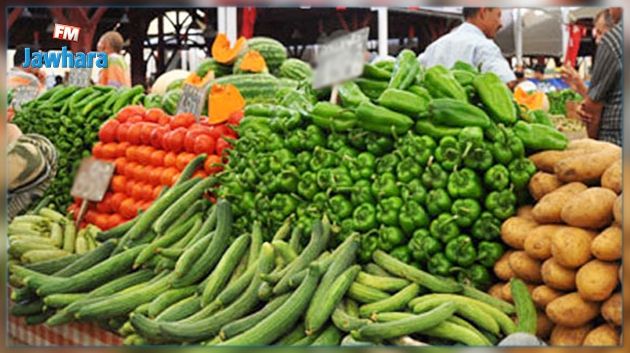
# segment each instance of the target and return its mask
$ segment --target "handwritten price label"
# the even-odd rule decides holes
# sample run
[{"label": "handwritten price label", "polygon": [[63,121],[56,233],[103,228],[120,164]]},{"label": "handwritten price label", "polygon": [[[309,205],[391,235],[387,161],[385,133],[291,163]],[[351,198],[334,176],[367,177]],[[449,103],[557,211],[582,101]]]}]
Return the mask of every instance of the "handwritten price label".
[{"label": "handwritten price label", "polygon": [[85,200],[100,202],[103,198],[107,190],[115,168],[114,164],[97,160],[91,157],[89,157],[82,160],[80,167],[74,181],[71,191],[71,195]]},{"label": "handwritten price label", "polygon": [[323,45],[318,49],[317,56],[317,67],[314,74],[313,84],[313,88],[317,89],[337,84],[357,77],[362,74],[363,68],[365,62],[364,55],[367,49],[367,42],[369,34],[369,26],[360,30],[356,31],[335,39]]}]

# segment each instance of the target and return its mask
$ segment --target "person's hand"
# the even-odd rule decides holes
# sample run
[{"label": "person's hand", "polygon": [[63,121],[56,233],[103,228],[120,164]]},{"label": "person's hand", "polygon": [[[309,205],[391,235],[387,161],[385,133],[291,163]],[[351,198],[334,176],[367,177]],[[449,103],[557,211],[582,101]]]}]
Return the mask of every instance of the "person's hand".
[{"label": "person's hand", "polygon": [[577,113],[580,117],[581,121],[588,125],[597,122],[598,118],[601,113],[601,107],[596,104],[589,104],[584,102],[579,105],[577,109]]},{"label": "person's hand", "polygon": [[569,65],[566,65],[561,67],[561,75],[564,80],[571,86],[571,88],[575,90],[581,81],[579,74],[573,67]]}]

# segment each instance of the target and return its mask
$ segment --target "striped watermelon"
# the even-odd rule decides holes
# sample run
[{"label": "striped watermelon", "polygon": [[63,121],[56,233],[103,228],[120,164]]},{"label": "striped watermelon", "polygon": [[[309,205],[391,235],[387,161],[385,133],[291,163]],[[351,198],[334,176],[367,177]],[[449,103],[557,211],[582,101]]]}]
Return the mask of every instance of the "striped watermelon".
[{"label": "striped watermelon", "polygon": [[287,83],[282,83],[279,79],[269,74],[261,73],[259,74],[252,74],[232,75],[219,78],[214,80],[211,86],[215,84],[219,84],[223,85],[227,84],[231,84],[238,88],[241,94],[248,104],[262,102],[269,102],[273,103],[275,100],[275,94],[278,89],[287,85]]},{"label": "striped watermelon", "polygon": [[286,49],[282,43],[272,38],[266,37],[254,37],[247,40],[248,50],[256,50],[263,56],[270,72],[275,73],[287,58],[287,53]]},{"label": "striped watermelon", "polygon": [[201,77],[204,77],[210,70],[214,71],[215,78],[221,77],[232,74],[232,68],[230,65],[226,65],[219,63],[213,58],[208,58],[203,61],[196,69],[196,74]]},{"label": "striped watermelon", "polygon": [[290,58],[283,62],[279,70],[279,76],[283,78],[287,78],[296,80],[300,81],[305,80],[311,80],[313,73],[311,66],[307,63],[301,60],[293,58]]}]

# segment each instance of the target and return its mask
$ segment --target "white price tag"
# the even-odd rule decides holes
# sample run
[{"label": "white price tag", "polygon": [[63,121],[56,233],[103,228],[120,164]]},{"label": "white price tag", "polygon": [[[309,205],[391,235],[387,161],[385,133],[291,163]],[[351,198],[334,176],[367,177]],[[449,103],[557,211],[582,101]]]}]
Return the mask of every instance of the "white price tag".
[{"label": "white price tag", "polygon": [[71,195],[85,200],[100,202],[103,198],[107,190],[115,168],[114,164],[97,160],[91,157],[89,157],[82,160],[71,190]]},{"label": "white price tag", "polygon": [[68,84],[80,87],[87,87],[91,85],[91,78],[92,68],[74,68],[69,70]]},{"label": "white price tag", "polygon": [[201,114],[203,110],[203,106],[206,102],[207,96],[207,89],[208,85],[204,85],[200,87],[188,84],[184,84],[182,88],[182,95],[179,102],[177,108],[177,113],[190,113],[194,114],[198,122]]},{"label": "white price tag", "polygon": [[318,49],[317,56],[317,66],[314,74],[313,83],[313,88],[317,89],[328,86],[334,85],[361,76],[365,60],[364,54],[367,49],[367,42],[369,34],[369,26],[360,30],[356,31],[335,39],[323,45]]}]

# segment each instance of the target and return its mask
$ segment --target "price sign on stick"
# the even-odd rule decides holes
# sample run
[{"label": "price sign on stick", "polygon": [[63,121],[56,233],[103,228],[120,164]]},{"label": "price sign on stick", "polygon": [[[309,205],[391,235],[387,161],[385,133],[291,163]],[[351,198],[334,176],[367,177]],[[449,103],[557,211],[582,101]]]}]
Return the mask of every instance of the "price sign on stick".
[{"label": "price sign on stick", "polygon": [[208,88],[214,77],[214,73],[210,70],[207,75],[202,79],[207,83],[199,86],[185,83],[182,88],[182,95],[178,104],[176,112],[178,113],[191,113],[195,115],[197,122],[199,121],[199,118],[203,109],[204,104],[206,104]]},{"label": "price sign on stick", "polygon": [[39,91],[39,87],[36,85],[20,85],[15,88],[13,93],[13,97],[11,103],[14,108],[19,108],[23,104],[27,102],[35,99],[38,95]]},{"label": "price sign on stick", "polygon": [[316,58],[317,64],[313,80],[313,88],[317,89],[341,83],[359,76],[362,74],[365,61],[364,55],[367,49],[367,42],[369,34],[369,26],[360,30],[356,31],[335,39],[319,47]]},{"label": "price sign on stick", "polygon": [[80,87],[87,87],[91,85],[91,78],[92,68],[74,68],[69,70],[68,84]]},{"label": "price sign on stick", "polygon": [[76,219],[76,223],[79,224],[85,213],[89,201],[101,202],[107,190],[115,168],[114,164],[101,161],[89,157],[82,160],[71,190],[71,196],[83,199],[79,214]]}]

